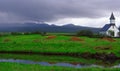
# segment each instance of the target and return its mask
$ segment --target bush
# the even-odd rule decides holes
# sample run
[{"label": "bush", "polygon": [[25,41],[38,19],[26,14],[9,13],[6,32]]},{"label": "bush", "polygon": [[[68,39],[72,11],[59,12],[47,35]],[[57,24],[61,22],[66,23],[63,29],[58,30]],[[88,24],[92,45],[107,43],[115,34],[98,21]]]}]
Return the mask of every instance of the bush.
[{"label": "bush", "polygon": [[110,36],[114,37],[114,31],[110,30],[108,31],[109,35]]},{"label": "bush", "polygon": [[78,32],[77,35],[78,36],[83,36],[92,37],[93,36],[93,32],[89,30],[82,30]]},{"label": "bush", "polygon": [[41,34],[41,32],[37,31],[33,32],[31,33],[33,34]]},{"label": "bush", "polygon": [[44,36],[48,33],[45,32],[41,32],[41,35]]},{"label": "bush", "polygon": [[119,38],[120,36],[120,32],[118,32]]},{"label": "bush", "polygon": [[109,39],[110,36],[98,33],[96,34],[95,34],[91,37],[95,38],[99,38],[108,37]]},{"label": "bush", "polygon": [[35,32],[24,32],[24,35],[28,35],[35,34],[39,34],[43,36],[47,35],[46,34],[46,32],[41,32],[37,31]]},{"label": "bush", "polygon": [[48,33],[44,32],[41,32],[37,31],[36,32],[32,32],[32,34],[39,34],[43,36],[44,36]]},{"label": "bush", "polygon": [[19,32],[11,32],[11,35],[21,35],[21,33]]},{"label": "bush", "polygon": [[32,33],[28,32],[24,32],[24,35],[30,35]]}]

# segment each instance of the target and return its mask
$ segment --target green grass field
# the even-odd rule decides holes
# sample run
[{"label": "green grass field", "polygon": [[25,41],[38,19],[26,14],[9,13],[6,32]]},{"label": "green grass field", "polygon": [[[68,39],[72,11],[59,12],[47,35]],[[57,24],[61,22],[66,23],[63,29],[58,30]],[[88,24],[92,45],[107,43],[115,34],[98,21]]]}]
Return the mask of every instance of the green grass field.
[{"label": "green grass field", "polygon": [[[79,53],[81,54],[87,52],[93,54],[97,53],[101,53],[110,54],[111,52],[120,57],[120,49],[119,45],[120,43],[120,39],[118,38],[113,38],[111,39],[116,41],[109,41],[104,39],[96,38],[80,37],[68,36],[58,35],[49,34],[52,36],[44,36],[38,35],[32,34],[34,35],[17,35],[1,36],[0,39],[0,51],[22,51],[33,52],[50,53]],[[120,61],[119,61],[112,63],[103,63],[105,62],[101,60],[91,59],[86,59],[78,57],[64,56],[65,55],[59,56],[54,55],[52,56],[37,55],[33,55],[15,54],[0,54],[0,59],[19,59],[28,60],[39,61],[54,62],[52,63],[59,62],[77,63],[90,64],[96,64],[106,66],[113,66],[119,64]],[[98,68],[78,68],[80,69],[65,67],[58,67],[54,66],[50,67],[46,66],[34,65],[24,64],[10,63],[4,62],[6,63],[0,63],[0,70],[3,71],[30,71],[51,71],[89,71],[119,71],[120,69],[110,68],[102,68],[104,69]],[[9,68],[4,68],[7,67]]]},{"label": "green grass field", "polygon": [[64,67],[50,66],[42,66],[35,64],[25,64],[11,63],[1,62],[0,65],[0,71],[120,71],[120,69],[118,68],[78,68]]},{"label": "green grass field", "polygon": [[59,53],[57,52],[64,53],[81,53],[85,52],[96,53],[96,52],[100,53],[104,53],[108,54],[112,52],[116,54],[118,56],[120,56],[120,48],[119,43],[120,45],[120,39],[118,38],[114,39],[117,41],[113,42],[107,41],[106,40],[102,40],[98,38],[94,38],[82,37],[78,37],[83,40],[85,41],[72,41],[71,38],[73,36],[61,36],[57,35],[56,38],[50,39],[45,39],[49,36],[32,35],[19,35],[17,36],[6,36],[0,37],[0,51],[23,51],[40,52],[54,52]]}]

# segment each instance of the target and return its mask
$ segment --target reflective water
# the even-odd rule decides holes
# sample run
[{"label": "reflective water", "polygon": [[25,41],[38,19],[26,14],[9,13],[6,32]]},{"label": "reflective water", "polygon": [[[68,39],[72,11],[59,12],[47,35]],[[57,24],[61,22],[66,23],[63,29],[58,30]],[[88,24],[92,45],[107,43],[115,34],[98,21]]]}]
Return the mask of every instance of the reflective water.
[{"label": "reflective water", "polygon": [[[37,62],[29,60],[22,60],[16,59],[18,60],[12,59],[0,59],[0,62],[10,62],[17,63],[30,64],[39,64],[45,66],[59,66],[68,67],[81,68],[94,67],[104,68],[104,66],[95,65],[95,64],[87,65],[83,64],[85,65],[81,64],[75,64],[77,65],[73,64],[61,62],[59,63],[52,63],[52,64],[48,62]],[[111,66],[115,68],[120,68],[120,65],[115,65],[117,66]]]}]

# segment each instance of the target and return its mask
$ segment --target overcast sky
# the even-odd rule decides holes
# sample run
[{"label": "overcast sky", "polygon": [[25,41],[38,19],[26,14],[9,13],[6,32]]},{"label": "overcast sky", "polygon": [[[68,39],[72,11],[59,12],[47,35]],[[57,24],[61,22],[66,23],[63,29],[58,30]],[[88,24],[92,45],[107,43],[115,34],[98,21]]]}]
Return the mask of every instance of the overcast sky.
[{"label": "overcast sky", "polygon": [[120,24],[120,0],[0,0],[0,23],[15,23],[32,22],[46,22],[50,24],[52,24],[54,23],[58,25],[64,25],[62,24],[72,23],[76,25],[86,26],[95,27],[101,27],[105,25],[103,24],[109,23],[109,19],[111,12],[114,12],[114,14],[116,18],[116,23],[118,27]]}]

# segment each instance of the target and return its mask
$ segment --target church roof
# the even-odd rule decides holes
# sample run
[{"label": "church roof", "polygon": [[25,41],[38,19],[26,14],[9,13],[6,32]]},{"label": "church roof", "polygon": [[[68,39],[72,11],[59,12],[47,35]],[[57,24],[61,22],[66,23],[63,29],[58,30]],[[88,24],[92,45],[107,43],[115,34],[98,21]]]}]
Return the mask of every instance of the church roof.
[{"label": "church roof", "polygon": [[107,24],[99,31],[107,31],[111,26],[111,24]]},{"label": "church roof", "polygon": [[112,12],[110,19],[110,20],[115,19],[114,14]]}]

